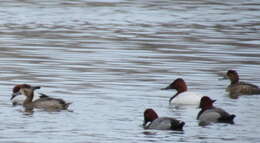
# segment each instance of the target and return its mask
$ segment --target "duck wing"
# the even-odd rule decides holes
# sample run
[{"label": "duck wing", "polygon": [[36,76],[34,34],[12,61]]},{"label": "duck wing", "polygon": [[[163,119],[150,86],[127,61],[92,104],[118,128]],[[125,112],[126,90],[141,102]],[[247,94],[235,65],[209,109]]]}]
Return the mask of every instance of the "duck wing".
[{"label": "duck wing", "polygon": [[226,91],[229,91],[231,96],[233,97],[241,95],[245,94],[244,95],[260,94],[260,88],[257,86],[253,84],[245,82],[240,82],[238,83],[229,85]]},{"label": "duck wing", "polygon": [[240,85],[249,86],[247,87],[256,88],[260,88],[258,86],[250,83],[244,82],[239,82]]},{"label": "duck wing", "polygon": [[151,123],[148,128],[151,129],[166,130],[181,130],[179,131],[183,130],[183,125],[184,127],[185,123],[174,118],[166,117],[161,117],[159,118],[158,118],[152,122]]},{"label": "duck wing", "polygon": [[212,122],[217,122],[218,118],[222,117],[220,116],[222,115],[218,112],[215,111],[217,110],[211,109],[207,109],[205,110],[201,110],[198,114],[197,119],[201,122],[209,123]]},{"label": "duck wing", "polygon": [[33,103],[35,108],[53,109],[60,110],[67,109],[71,103],[67,103],[62,99],[56,98],[46,97],[42,97],[44,98],[40,98],[34,101]]},{"label": "duck wing", "polygon": [[219,122],[229,123],[233,123],[233,119],[235,118],[235,115],[232,114],[232,115],[228,113],[224,110],[220,108],[215,108],[213,109],[221,115],[218,119]]}]

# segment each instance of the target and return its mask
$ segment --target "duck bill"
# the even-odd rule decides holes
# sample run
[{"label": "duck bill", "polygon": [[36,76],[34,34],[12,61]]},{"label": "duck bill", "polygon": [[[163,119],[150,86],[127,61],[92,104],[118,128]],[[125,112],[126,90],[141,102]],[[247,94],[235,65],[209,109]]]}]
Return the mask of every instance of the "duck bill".
[{"label": "duck bill", "polygon": [[10,99],[11,100],[17,96],[21,94],[18,92],[14,93],[13,93]]},{"label": "duck bill", "polygon": [[227,80],[228,79],[227,75],[225,75],[221,78],[218,79],[220,80]]},{"label": "duck bill", "polygon": [[164,88],[161,88],[161,90],[168,90],[172,88],[169,86],[168,86]]},{"label": "duck bill", "polygon": [[148,122],[144,120],[143,123],[143,127],[145,127],[147,123]]},{"label": "duck bill", "polygon": [[144,117],[143,126],[144,128],[146,126],[149,121],[148,122],[147,118]]}]

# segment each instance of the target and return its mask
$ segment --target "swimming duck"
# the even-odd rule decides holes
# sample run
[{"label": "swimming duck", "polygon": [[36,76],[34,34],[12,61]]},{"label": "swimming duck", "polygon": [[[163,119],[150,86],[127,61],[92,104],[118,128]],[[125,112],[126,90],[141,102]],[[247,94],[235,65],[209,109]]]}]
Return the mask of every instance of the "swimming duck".
[{"label": "swimming duck", "polygon": [[253,84],[244,82],[240,82],[239,80],[239,76],[237,72],[238,71],[232,70],[228,70],[226,74],[226,76],[230,81],[231,82],[229,86],[227,87],[226,91],[228,91],[229,92],[231,96],[246,95],[260,94],[260,88],[257,86]]},{"label": "swimming duck", "polygon": [[199,105],[202,95],[196,94],[198,93],[189,92],[187,86],[185,82],[182,78],[177,78],[177,79],[170,84],[170,85],[165,88],[162,88],[162,90],[175,89],[177,90],[177,93],[169,99],[169,103],[171,103],[179,105],[183,104],[186,105]]},{"label": "swimming duck", "polygon": [[19,84],[21,85],[16,85],[13,89],[13,93],[11,99],[11,100],[18,95],[20,95],[22,94],[26,96],[26,98],[23,103],[23,107],[24,106],[26,110],[31,110],[34,108],[39,108],[49,110],[64,110],[68,108],[68,106],[72,103],[66,103],[64,100],[56,98],[52,98],[44,94],[42,94],[41,98],[38,99],[34,101],[33,102],[34,92],[36,89],[40,89],[40,86],[32,86],[28,84]]},{"label": "swimming duck", "polygon": [[[181,121],[174,119],[176,118],[164,117],[158,117],[157,113],[152,109],[146,109],[144,112],[144,121],[143,125],[144,129],[149,129],[166,130],[175,130],[182,131],[185,124],[186,123]],[[149,122],[150,122],[150,124],[146,124]]]},{"label": "swimming duck", "polygon": [[197,116],[197,120],[199,120],[199,124],[202,125],[208,125],[210,123],[214,122],[229,123],[233,124],[234,123],[233,120],[235,117],[235,115],[227,113],[226,111],[220,108],[214,107],[213,104],[216,100],[213,100],[211,99],[207,96],[203,96],[201,99],[199,108],[201,108],[201,110],[198,114]]}]

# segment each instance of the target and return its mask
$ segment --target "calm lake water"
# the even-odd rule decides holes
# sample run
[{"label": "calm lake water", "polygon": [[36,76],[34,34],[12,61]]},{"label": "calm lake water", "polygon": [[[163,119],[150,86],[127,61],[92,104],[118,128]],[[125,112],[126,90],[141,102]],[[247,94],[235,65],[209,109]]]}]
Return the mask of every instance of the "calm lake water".
[{"label": "calm lake water", "polygon": [[[0,5],[0,83],[1,98],[0,103],[0,143],[7,143],[113,143],[117,142],[136,143],[156,142],[165,143],[173,142],[198,143],[217,143],[221,142],[240,143],[253,143],[260,142],[260,111],[260,96],[246,96],[235,99],[230,99],[224,89],[230,82],[218,79],[229,69],[236,69],[240,74],[242,80],[247,81],[260,85],[260,0],[134,0],[1,0]],[[168,104],[169,99],[176,91],[161,91],[160,88],[165,87],[179,76],[185,79],[191,91],[207,95],[217,100],[216,105],[223,108],[237,116],[234,125],[216,124],[204,127],[197,126],[196,116],[199,110],[195,106],[175,108]],[[36,111],[30,115],[24,113],[22,107],[12,107],[9,99],[14,85],[24,83],[43,86],[38,92],[42,92],[54,97],[58,97],[74,103],[69,108],[75,112],[52,112]],[[142,130],[143,112],[146,108],[154,108],[160,116],[168,116],[177,118],[186,122],[183,132],[148,130]]]}]

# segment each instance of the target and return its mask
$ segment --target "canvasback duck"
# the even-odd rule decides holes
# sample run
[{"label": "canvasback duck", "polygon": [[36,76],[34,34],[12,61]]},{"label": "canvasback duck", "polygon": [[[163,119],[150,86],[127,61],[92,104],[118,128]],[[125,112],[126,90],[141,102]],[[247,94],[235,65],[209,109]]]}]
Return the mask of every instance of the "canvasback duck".
[{"label": "canvasback duck", "polygon": [[26,110],[31,110],[34,108],[39,108],[49,110],[64,110],[68,108],[68,106],[72,103],[66,103],[64,100],[56,98],[52,98],[44,94],[42,94],[42,97],[38,99],[33,101],[34,93],[35,90],[41,88],[38,86],[33,86],[26,84],[19,84],[21,85],[16,85],[13,90],[13,93],[11,99],[12,99],[18,95],[20,95],[22,94],[26,96],[26,98],[23,103],[23,107],[24,106]]},{"label": "canvasback duck", "polygon": [[232,96],[247,95],[260,94],[260,88],[257,86],[253,84],[244,82],[240,82],[239,80],[239,76],[237,72],[238,71],[232,70],[228,70],[226,74],[226,77],[230,80],[230,84],[226,89],[230,94]]},{"label": "canvasback duck", "polygon": [[199,120],[199,125],[207,125],[213,122],[228,123],[234,124],[233,120],[235,117],[235,115],[227,113],[226,111],[220,108],[214,107],[213,104],[216,100],[213,100],[211,99],[207,96],[203,96],[201,99],[199,108],[201,108],[201,112],[200,110],[197,116],[197,120]]},{"label": "canvasback duck", "polygon": [[157,113],[152,109],[146,109],[144,112],[144,121],[143,125],[144,129],[149,129],[166,130],[173,130],[182,131],[185,124],[186,123],[181,121],[174,119],[176,118],[164,117],[158,117]]},{"label": "canvasback duck", "polygon": [[177,90],[177,93],[169,99],[169,103],[171,103],[177,105],[199,105],[202,95],[196,94],[198,93],[189,92],[187,86],[185,82],[182,78],[177,78],[177,79],[170,84],[170,85],[165,88],[162,88],[162,90],[175,89]]}]

